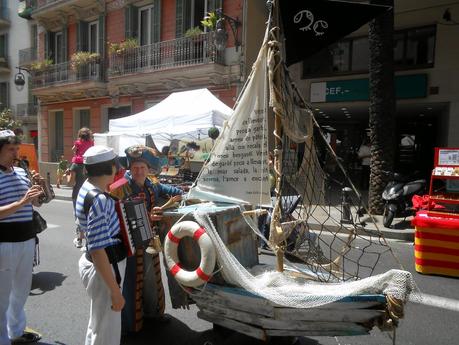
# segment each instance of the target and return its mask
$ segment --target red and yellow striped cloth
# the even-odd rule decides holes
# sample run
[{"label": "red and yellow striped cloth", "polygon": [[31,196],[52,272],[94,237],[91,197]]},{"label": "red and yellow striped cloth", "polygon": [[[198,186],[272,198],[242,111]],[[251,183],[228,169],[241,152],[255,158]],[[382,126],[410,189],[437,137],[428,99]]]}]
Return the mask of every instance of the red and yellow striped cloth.
[{"label": "red and yellow striped cloth", "polygon": [[416,226],[415,235],[415,264],[417,272],[428,274],[435,274],[459,277],[459,215],[447,213],[420,211],[417,214],[412,223]]}]

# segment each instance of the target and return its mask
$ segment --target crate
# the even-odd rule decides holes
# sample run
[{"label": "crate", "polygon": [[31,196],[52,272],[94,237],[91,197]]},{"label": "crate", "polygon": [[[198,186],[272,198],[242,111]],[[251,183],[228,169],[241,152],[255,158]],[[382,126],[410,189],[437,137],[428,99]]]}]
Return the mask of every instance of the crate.
[{"label": "crate", "polygon": [[426,211],[419,211],[413,221],[413,225],[415,225],[415,267],[417,272],[425,274],[432,274],[459,277],[459,217],[457,214]]}]

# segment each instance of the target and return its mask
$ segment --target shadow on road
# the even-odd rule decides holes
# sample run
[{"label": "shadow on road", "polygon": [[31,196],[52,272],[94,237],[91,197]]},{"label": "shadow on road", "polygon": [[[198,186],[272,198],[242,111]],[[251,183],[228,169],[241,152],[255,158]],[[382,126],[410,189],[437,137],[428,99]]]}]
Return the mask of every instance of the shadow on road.
[{"label": "shadow on road", "polygon": [[[57,286],[61,286],[63,282],[67,277],[61,273],[57,272],[39,272],[34,274],[33,273],[32,281],[32,285],[30,295],[32,296],[41,295],[49,291],[54,290]],[[33,291],[37,289],[39,291]]]},{"label": "shadow on road", "polygon": [[274,338],[268,342],[264,342],[244,335],[222,327],[216,327],[212,330],[208,330],[201,332],[194,331],[185,324],[176,318],[172,317],[168,323],[156,323],[152,320],[144,320],[143,330],[138,333],[126,335],[122,337],[121,345],[148,345],[152,344],[159,345],[228,345],[232,344],[245,345],[265,345],[269,344],[274,345],[318,345],[319,343],[315,340],[307,338],[296,339],[284,337],[282,338]]}]

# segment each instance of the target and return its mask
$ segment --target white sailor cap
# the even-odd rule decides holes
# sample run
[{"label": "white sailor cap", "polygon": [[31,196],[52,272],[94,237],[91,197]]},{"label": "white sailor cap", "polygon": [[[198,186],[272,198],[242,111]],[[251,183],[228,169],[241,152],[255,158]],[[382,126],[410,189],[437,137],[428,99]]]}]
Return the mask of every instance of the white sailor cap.
[{"label": "white sailor cap", "polygon": [[91,147],[83,154],[83,160],[84,164],[89,165],[95,164],[112,160],[117,156],[112,148],[100,145],[96,145]]},{"label": "white sailor cap", "polygon": [[12,137],[16,136],[14,132],[10,130],[6,129],[8,130],[0,130],[0,138]]}]

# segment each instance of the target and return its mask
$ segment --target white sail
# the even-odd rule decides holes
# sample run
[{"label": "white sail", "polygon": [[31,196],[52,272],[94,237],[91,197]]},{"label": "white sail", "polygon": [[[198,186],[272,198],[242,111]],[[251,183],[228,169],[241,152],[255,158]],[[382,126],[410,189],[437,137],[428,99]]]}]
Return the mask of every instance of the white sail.
[{"label": "white sail", "polygon": [[268,165],[268,132],[267,113],[268,109],[267,90],[267,48],[266,43],[261,49],[247,85],[235,108],[233,115],[224,128],[216,143],[208,163],[204,166],[195,184],[189,193],[189,198],[196,198],[209,201],[216,201],[234,203],[247,203],[255,205],[260,204],[265,205],[270,204],[270,191]]}]

